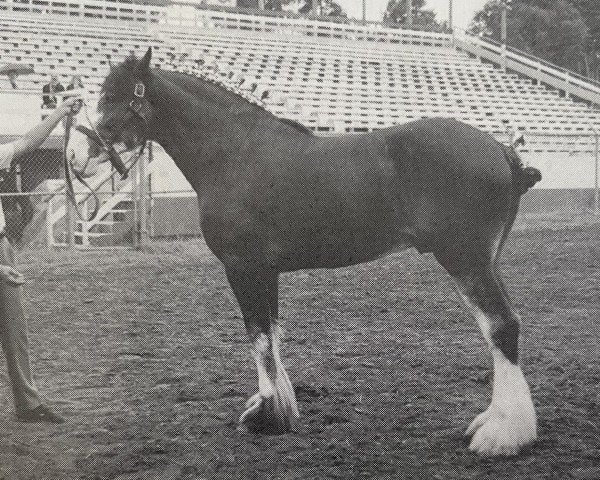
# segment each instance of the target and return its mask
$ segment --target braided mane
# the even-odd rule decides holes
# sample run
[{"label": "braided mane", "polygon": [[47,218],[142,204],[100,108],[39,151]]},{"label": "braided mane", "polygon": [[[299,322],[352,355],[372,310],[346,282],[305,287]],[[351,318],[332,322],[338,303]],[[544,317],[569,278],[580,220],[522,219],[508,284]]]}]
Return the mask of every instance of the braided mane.
[{"label": "braided mane", "polygon": [[197,78],[216,85],[234,94],[248,102],[257,106],[277,118],[277,119],[303,133],[313,135],[313,131],[295,120],[278,116],[263,99],[257,96],[258,84],[251,84],[254,88],[250,90],[241,87],[245,84],[245,78],[235,75],[232,71],[227,74],[221,74],[216,66],[209,66],[203,60],[195,61],[196,65],[192,65],[190,60],[181,59],[177,64],[174,60],[162,66],[161,69],[186,75]]}]

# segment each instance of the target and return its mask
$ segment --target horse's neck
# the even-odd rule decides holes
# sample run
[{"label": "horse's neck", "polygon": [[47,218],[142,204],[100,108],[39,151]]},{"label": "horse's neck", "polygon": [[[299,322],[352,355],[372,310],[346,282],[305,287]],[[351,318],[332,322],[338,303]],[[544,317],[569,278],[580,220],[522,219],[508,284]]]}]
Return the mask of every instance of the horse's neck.
[{"label": "horse's neck", "polygon": [[240,152],[254,150],[251,142],[268,140],[272,143],[285,136],[299,135],[294,129],[283,123],[268,113],[247,102],[220,91],[216,85],[200,83],[191,85],[176,82],[166,76],[157,75],[155,83],[155,100],[157,108],[157,116],[151,128],[152,137],[165,149],[194,188],[198,191],[198,182],[209,181],[229,166],[233,168],[240,163]]},{"label": "horse's neck", "polygon": [[240,112],[236,105],[225,106],[222,98],[211,98],[211,92],[191,92],[178,85],[173,84],[160,77],[155,83],[157,112],[151,128],[151,135],[173,159],[186,177],[203,175],[205,169],[215,167],[215,161],[227,162],[232,152],[240,152],[249,133],[257,124],[252,121],[251,106],[242,106],[244,111]]}]

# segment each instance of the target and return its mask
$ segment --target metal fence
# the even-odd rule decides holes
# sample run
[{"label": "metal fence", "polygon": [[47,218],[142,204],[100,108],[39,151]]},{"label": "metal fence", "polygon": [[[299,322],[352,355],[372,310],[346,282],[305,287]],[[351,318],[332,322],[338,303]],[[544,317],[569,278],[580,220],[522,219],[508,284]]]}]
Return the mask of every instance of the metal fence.
[{"label": "metal fence", "polygon": [[10,170],[0,171],[0,195],[5,216],[7,234],[12,243],[17,245],[44,246],[51,248],[138,247],[152,238],[180,238],[200,235],[198,205],[195,193],[189,188],[162,190],[155,188],[149,165],[152,161],[151,154],[144,156],[132,170],[127,180],[122,180],[107,166],[107,171],[89,180],[99,201],[99,213],[95,219],[88,220],[96,201],[88,190],[74,180],[76,205],[72,203],[66,193],[61,151],[57,149],[40,149],[14,162]]}]

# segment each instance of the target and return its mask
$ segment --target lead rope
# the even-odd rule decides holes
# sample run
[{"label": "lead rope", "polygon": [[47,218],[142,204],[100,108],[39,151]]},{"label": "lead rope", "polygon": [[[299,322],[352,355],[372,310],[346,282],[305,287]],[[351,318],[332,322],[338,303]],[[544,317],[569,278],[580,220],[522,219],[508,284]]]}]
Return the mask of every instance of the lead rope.
[{"label": "lead rope", "polygon": [[[83,108],[86,119],[97,139],[100,141],[104,151],[111,155],[111,150],[119,155],[125,152],[117,152],[107,144],[103,137],[99,133],[96,128],[94,123],[91,119],[88,110],[86,102],[83,102]],[[140,159],[146,147],[146,140],[144,140],[137,152],[129,161],[129,166],[123,165],[124,169],[123,172],[119,172],[122,180],[127,179],[130,171]],[[77,174],[75,174],[76,178],[84,183]]]},{"label": "lead rope", "polygon": [[[85,222],[89,222],[95,219],[98,213],[100,206],[100,201],[96,193],[86,181],[82,177],[72,170],[67,154],[67,147],[69,142],[71,129],[73,124],[73,120],[75,113],[72,109],[67,116],[65,127],[65,135],[63,147],[63,160],[65,179],[65,189],[67,196],[73,205],[79,219]],[[91,192],[85,199],[84,202],[88,200],[90,197],[94,197],[94,209],[89,217],[84,217],[79,208],[73,186],[71,174]]]}]

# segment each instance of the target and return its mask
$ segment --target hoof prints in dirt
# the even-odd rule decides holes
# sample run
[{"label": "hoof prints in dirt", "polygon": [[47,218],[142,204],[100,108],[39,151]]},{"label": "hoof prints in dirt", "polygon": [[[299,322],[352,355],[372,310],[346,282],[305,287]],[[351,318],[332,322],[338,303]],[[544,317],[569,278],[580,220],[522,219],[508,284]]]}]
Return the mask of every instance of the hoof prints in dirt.
[{"label": "hoof prints in dirt", "polygon": [[[509,238],[501,263],[504,279],[522,318],[522,362],[538,412],[538,443],[512,459],[483,459],[469,452],[462,434],[475,415],[489,406],[491,363],[478,327],[460,308],[447,276],[430,257],[407,252],[354,268],[282,275],[282,315],[289,338],[301,337],[303,341],[282,343],[282,352],[302,411],[296,431],[283,436],[241,435],[234,429],[247,395],[256,391],[256,374],[243,325],[221,265],[211,256],[181,252],[159,255],[130,251],[109,256],[82,251],[58,264],[39,254],[21,254],[20,265],[30,280],[24,296],[30,324],[30,342],[36,379],[42,393],[70,422],[57,428],[21,424],[11,420],[11,404],[6,385],[0,424],[0,477],[12,480],[163,480],[170,479],[250,480],[268,478],[286,480],[365,479],[540,480],[568,479],[599,480],[598,454],[600,450],[598,386],[600,379],[598,286],[600,282],[600,230],[597,225],[569,230],[514,232]],[[147,307],[167,300],[177,314]],[[72,292],[95,302],[77,304]]]}]

